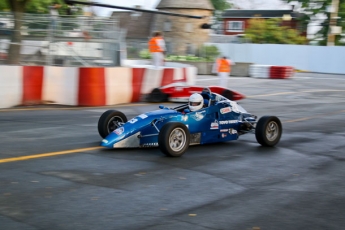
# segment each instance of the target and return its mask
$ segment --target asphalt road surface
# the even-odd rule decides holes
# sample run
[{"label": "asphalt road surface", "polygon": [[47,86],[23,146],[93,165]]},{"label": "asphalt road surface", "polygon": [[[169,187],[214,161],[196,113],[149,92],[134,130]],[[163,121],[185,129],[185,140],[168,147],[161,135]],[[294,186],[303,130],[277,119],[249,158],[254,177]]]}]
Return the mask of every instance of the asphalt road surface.
[{"label": "asphalt road surface", "polygon": [[[258,116],[269,115],[279,116],[283,124],[283,134],[280,142],[275,148],[264,148],[257,143],[254,134],[243,135],[236,141],[200,146],[191,146],[181,158],[169,158],[162,154],[158,148],[109,150],[99,147],[101,139],[97,131],[98,118],[106,109],[115,108],[122,111],[130,118],[147,111],[156,109],[159,105],[141,103],[99,108],[76,108],[52,105],[48,106],[26,107],[0,110],[0,230],[70,230],[115,230],[119,229],[140,230],[176,229],[209,230],[221,229],[228,230],[309,230],[344,229],[345,221],[345,76],[307,73],[300,73],[291,79],[281,80],[243,78],[232,77],[229,81],[229,88],[237,90],[248,97],[239,103],[249,112]],[[196,84],[205,86],[218,83],[215,76],[199,76]]]}]

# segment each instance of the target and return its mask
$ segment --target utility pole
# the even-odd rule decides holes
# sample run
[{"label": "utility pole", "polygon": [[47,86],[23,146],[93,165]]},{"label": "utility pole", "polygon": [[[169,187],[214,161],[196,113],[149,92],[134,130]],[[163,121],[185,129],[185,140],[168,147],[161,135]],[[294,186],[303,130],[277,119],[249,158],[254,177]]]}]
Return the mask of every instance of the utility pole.
[{"label": "utility pole", "polygon": [[329,29],[328,33],[327,46],[334,46],[335,44],[335,35],[339,33],[339,32],[335,31],[339,28],[337,26],[338,12],[339,4],[339,0],[332,0],[332,4],[330,8],[330,18]]}]

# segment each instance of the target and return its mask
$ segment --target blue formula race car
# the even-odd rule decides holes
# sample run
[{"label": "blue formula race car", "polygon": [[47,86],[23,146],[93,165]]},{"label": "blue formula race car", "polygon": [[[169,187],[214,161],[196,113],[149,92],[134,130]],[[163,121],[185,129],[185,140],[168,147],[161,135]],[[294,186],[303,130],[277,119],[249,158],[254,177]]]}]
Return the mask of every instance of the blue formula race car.
[{"label": "blue formula race car", "polygon": [[211,92],[209,88],[206,88],[200,93],[204,100],[204,107],[197,111],[192,112],[188,110],[188,103],[172,108],[160,105],[160,109],[139,115],[128,121],[126,117],[122,112],[114,110],[109,110],[103,113],[99,119],[98,126],[99,135],[103,138],[101,145],[110,148],[159,147],[164,154],[174,157],[178,157],[184,154],[190,145],[204,144],[237,140],[241,134],[255,133],[256,139],[261,146],[274,146],[279,142],[282,132],[282,125],[280,120],[275,116],[263,116],[258,121],[256,116],[249,113],[240,105],[218,94]]}]

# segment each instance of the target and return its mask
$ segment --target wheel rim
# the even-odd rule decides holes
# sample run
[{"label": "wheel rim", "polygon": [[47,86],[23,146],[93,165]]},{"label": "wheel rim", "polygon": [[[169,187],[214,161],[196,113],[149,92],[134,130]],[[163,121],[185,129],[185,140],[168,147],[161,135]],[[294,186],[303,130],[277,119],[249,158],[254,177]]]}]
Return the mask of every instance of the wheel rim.
[{"label": "wheel rim", "polygon": [[118,116],[115,116],[111,118],[108,122],[107,127],[108,133],[110,133],[117,129],[120,125],[119,126],[118,122],[123,122],[123,119],[122,118]]},{"label": "wheel rim", "polygon": [[169,144],[171,148],[174,152],[177,152],[183,149],[186,143],[186,135],[183,129],[181,128],[175,128],[171,133],[169,137]]},{"label": "wheel rim", "polygon": [[279,127],[277,123],[273,121],[272,121],[268,123],[266,130],[266,136],[269,141],[275,141],[279,134]]}]

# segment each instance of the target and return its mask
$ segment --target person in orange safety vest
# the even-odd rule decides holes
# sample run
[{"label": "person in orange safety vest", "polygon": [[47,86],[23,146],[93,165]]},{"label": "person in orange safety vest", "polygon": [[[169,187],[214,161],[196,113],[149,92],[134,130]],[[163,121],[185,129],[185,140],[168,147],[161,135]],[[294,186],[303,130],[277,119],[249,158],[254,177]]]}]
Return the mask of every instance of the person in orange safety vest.
[{"label": "person in orange safety vest", "polygon": [[164,55],[166,50],[165,46],[165,42],[162,36],[161,32],[157,32],[159,31],[153,33],[153,37],[149,40],[148,45],[149,50],[151,54],[152,60],[152,64],[156,67],[165,65],[164,64]]},{"label": "person in orange safety vest", "polygon": [[218,74],[219,78],[219,85],[223,87],[227,87],[227,81],[229,76],[230,76],[232,61],[225,56],[221,57],[223,58],[218,58],[215,63],[213,68],[213,72],[215,72]]}]

